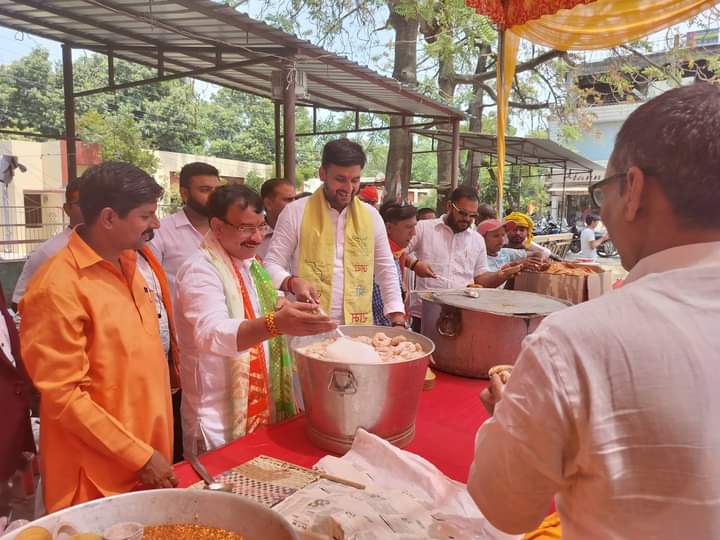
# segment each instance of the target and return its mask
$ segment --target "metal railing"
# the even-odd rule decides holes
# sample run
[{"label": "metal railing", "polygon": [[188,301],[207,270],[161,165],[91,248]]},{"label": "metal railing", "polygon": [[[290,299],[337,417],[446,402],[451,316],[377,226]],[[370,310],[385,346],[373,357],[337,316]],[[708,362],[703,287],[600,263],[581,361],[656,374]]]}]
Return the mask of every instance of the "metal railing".
[{"label": "metal railing", "polygon": [[[26,258],[38,245],[59,232],[69,225],[69,220],[62,207],[54,206],[0,206],[0,260],[21,260]],[[175,207],[168,205],[158,205],[157,216],[162,218],[175,210]]]}]

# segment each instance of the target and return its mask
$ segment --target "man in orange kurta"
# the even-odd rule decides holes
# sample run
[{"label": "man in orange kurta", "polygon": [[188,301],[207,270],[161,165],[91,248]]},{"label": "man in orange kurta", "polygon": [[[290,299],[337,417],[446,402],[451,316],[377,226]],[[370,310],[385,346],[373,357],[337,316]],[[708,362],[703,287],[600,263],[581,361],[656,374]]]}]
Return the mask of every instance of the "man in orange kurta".
[{"label": "man in orange kurta", "polygon": [[41,426],[40,451],[46,509],[51,512],[92,499],[130,491],[140,482],[147,487],[170,487],[177,484],[169,464],[172,456],[172,415],[168,367],[160,338],[155,304],[142,277],[136,268],[137,249],[141,248],[153,229],[159,226],[154,210],[163,190],[151,177],[130,163],[107,162],[87,170],[81,178],[80,203],[85,222],[73,231],[67,246],[37,272],[20,304],[22,353],[30,375],[41,396]]}]

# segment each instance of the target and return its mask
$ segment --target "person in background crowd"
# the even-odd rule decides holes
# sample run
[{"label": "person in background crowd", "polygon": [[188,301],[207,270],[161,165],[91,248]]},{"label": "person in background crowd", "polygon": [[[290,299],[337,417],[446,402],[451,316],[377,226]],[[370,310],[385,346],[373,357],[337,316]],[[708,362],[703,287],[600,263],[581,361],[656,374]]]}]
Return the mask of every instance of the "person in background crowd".
[{"label": "person in background crowd", "polygon": [[419,221],[432,219],[436,219],[436,213],[434,209],[427,207],[422,208],[418,209],[417,214],[417,220]]},{"label": "person in background crowd", "polygon": [[369,185],[359,190],[358,197],[361,201],[366,203],[376,209],[379,201],[379,196],[377,188],[373,185]]},{"label": "person in background crowd", "polygon": [[478,210],[478,216],[475,223],[476,227],[480,225],[484,221],[491,219],[497,219],[497,213],[495,209],[490,205],[486,203],[480,203]]},{"label": "person in background crowd", "polygon": [[277,292],[265,270],[255,257],[257,247],[263,239],[266,227],[261,197],[246,185],[227,185],[217,189],[208,200],[210,228],[199,251],[189,259],[178,272],[178,324],[181,347],[181,374],[183,386],[183,410],[184,451],[186,455],[195,455],[222,445],[252,432],[262,425],[292,417],[297,411],[292,375],[292,362],[284,335],[311,335],[333,330],[335,326],[326,315],[318,313],[317,305],[302,303],[278,303]]},{"label": "person in background crowd", "polygon": [[300,301],[318,302],[333,321],[342,324],[370,324],[372,320],[372,296],[373,276],[380,287],[386,315],[394,325],[405,325],[405,314],[395,264],[388,241],[385,225],[377,211],[357,198],[361,175],[366,162],[366,156],[360,145],[347,139],[338,139],[327,143],[324,147],[319,175],[324,185],[311,196],[289,204],[279,217],[269,251],[264,263],[276,287],[293,294]]},{"label": "person in background crowd", "polygon": [[527,251],[523,249],[518,250],[503,247],[507,241],[506,231],[515,229],[516,224],[511,221],[504,223],[497,219],[486,219],[479,224],[478,231],[484,238],[487,251],[488,267],[490,271],[498,273],[498,279],[504,279],[498,287],[503,287],[506,281],[525,268],[530,268],[537,270],[542,261],[538,258],[529,257]]},{"label": "person in background crowd", "polygon": [[[397,271],[403,299],[406,300],[406,289],[403,285],[403,271],[405,267],[406,249],[415,234],[417,222],[417,211],[414,206],[392,202],[385,202],[380,209],[380,214],[385,223],[390,247],[396,262]],[[375,325],[391,326],[390,320],[386,317],[379,286],[374,282],[373,287],[373,316]]]},{"label": "person in background crowd", "polygon": [[504,217],[505,222],[511,221],[516,224],[515,229],[507,231],[508,241],[507,247],[514,249],[526,249],[530,254],[534,254],[543,260],[547,260],[552,256],[552,252],[548,249],[533,242],[533,235],[534,223],[529,216],[520,212],[513,212]]},{"label": "person in background crowd", "polygon": [[45,506],[49,512],[104,496],[128,492],[140,481],[147,487],[172,487],[177,484],[170,463],[172,456],[172,415],[168,366],[160,337],[156,306],[137,267],[137,251],[148,241],[150,232],[159,226],[155,211],[163,190],[151,177],[130,163],[107,162],[85,170],[80,180],[80,204],[85,223],[74,230],[66,246],[34,275],[20,304],[22,356],[30,376],[40,395],[40,447]]},{"label": "person in background crowd", "polygon": [[628,277],[621,289],[548,316],[524,342],[507,386],[495,375],[484,399],[493,415],[477,433],[475,458],[467,488],[485,517],[499,529],[513,534],[531,530],[542,521],[554,496],[564,539],[613,538],[720,538],[720,430],[720,371],[718,367],[720,304],[720,178],[720,141],[716,135],[720,120],[720,88],[704,82],[669,90],[639,106],[629,116],[617,135],[605,178],[589,187],[592,199],[616,245]]},{"label": "person in background crowd", "polygon": [[581,249],[578,255],[580,258],[595,259],[597,258],[597,247],[599,246],[609,238],[607,234],[596,240],[595,230],[600,222],[600,217],[595,214],[590,214],[586,216],[585,221],[586,226],[581,233],[580,237]]},{"label": "person in background crowd", "polygon": [[[479,204],[475,191],[468,187],[462,185],[453,191],[448,202],[446,214],[437,219],[421,221],[417,224],[416,235],[409,243],[407,265],[418,277],[416,287],[421,290],[432,288],[461,288],[473,283],[493,288],[502,282],[497,282],[498,276],[488,271],[486,250],[484,240],[481,235],[470,229],[476,218]],[[421,301],[416,295],[410,302],[410,313],[413,318],[413,330],[420,331]]]},{"label": "person in background crowd", "polygon": [[69,219],[69,226],[62,231],[51,237],[39,245],[29,256],[17,281],[12,297],[12,306],[15,311],[26,290],[28,283],[34,274],[46,260],[53,256],[66,245],[74,227],[82,222],[82,215],[79,205],[79,179],[72,179],[66,187],[63,210]]},{"label": "person in background crowd", "polygon": [[266,224],[268,225],[269,231],[261,244],[257,249],[257,255],[262,259],[264,259],[268,251],[274,228],[280,213],[287,205],[296,199],[296,191],[294,185],[290,181],[283,178],[275,178],[265,181],[261,187],[260,194],[265,211]]},{"label": "person in background crowd", "polygon": [[200,162],[193,162],[183,166],[180,172],[180,192],[184,205],[181,210],[162,219],[160,223],[160,228],[156,233],[151,243],[151,247],[161,264],[167,276],[172,293],[175,296],[175,276],[180,266],[193,254],[197,251],[205,234],[209,231],[206,206],[208,197],[220,184],[219,172],[214,166]]},{"label": "person in background crowd", "polygon": [[[10,500],[10,481],[26,464],[23,454],[28,453],[34,454],[35,448],[30,418],[30,411],[33,395],[33,389],[22,360],[18,332],[6,305],[4,293],[0,287],[0,406],[3,416],[2,427],[0,431],[0,509]],[[4,511],[0,510],[0,514],[5,515]]]}]

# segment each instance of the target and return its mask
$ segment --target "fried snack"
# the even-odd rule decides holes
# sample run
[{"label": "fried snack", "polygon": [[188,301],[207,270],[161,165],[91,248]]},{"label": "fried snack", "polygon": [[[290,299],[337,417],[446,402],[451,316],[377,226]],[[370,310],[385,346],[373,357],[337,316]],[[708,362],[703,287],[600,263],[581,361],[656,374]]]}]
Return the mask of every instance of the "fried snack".
[{"label": "fried snack", "polygon": [[[419,343],[412,342],[403,336],[399,336],[391,337],[382,332],[378,332],[371,336],[364,336],[352,337],[348,339],[372,346],[378,354],[382,362],[388,362],[408,360],[422,357],[426,354]],[[328,338],[311,344],[298,350],[304,355],[323,360],[329,360],[327,352],[328,347],[338,340],[335,338]],[[347,362],[351,363],[354,361],[349,358]]]},{"label": "fried snack", "polygon": [[243,540],[243,536],[237,533],[223,529],[191,524],[175,524],[171,525],[145,526],[143,538],[145,540]]},{"label": "fried snack", "polygon": [[466,288],[483,288],[483,286],[478,284],[473,283],[466,285]]},{"label": "fried snack", "polygon": [[581,277],[596,273],[596,270],[588,266],[576,265],[571,263],[557,262],[546,262],[539,266],[537,270],[527,267],[523,270],[530,271],[535,271],[548,274]]},{"label": "fried snack", "polygon": [[513,365],[497,365],[492,367],[488,370],[488,374],[491,379],[492,376],[497,374],[500,378],[503,384],[507,384],[511,375],[513,369]]}]

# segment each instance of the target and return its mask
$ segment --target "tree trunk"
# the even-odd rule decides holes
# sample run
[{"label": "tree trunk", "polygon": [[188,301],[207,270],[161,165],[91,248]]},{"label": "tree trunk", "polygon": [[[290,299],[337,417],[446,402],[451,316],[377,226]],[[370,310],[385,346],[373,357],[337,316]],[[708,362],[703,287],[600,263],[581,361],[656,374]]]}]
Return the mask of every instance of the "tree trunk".
[{"label": "tree trunk", "polygon": [[[445,142],[438,142],[437,166],[438,176],[438,206],[437,208],[438,212],[444,212],[447,199],[452,189],[451,183],[452,167],[452,145]],[[454,76],[455,72],[453,62],[453,56],[440,58],[439,67],[438,84],[442,98],[452,105],[456,87]],[[438,125],[439,130],[450,132],[452,131],[452,123],[447,123]]]},{"label": "tree trunk", "polygon": [[[388,0],[388,7],[390,12],[389,21],[395,32],[394,63],[393,77],[405,85],[416,86],[417,54],[416,45],[419,24],[417,18],[403,17],[395,12],[395,6],[399,5],[402,0]],[[407,200],[412,164],[412,136],[409,129],[390,129],[385,182],[385,200],[401,198]],[[403,125],[403,118],[393,115],[390,119],[390,127],[398,127]],[[413,117],[405,118],[406,124],[413,124]],[[398,179],[400,180],[401,192],[397,194]]]},{"label": "tree trunk", "polygon": [[[469,131],[481,133],[483,126],[483,102],[485,93],[481,85],[475,84],[473,87],[473,100],[470,104],[469,111],[470,116],[469,125]],[[483,159],[482,154],[478,152],[468,151],[465,170],[464,183],[465,184],[479,191],[479,180],[481,167]],[[478,47],[478,58],[475,73],[477,75],[487,72],[488,56],[491,52],[491,48],[489,43],[483,42]]]}]

